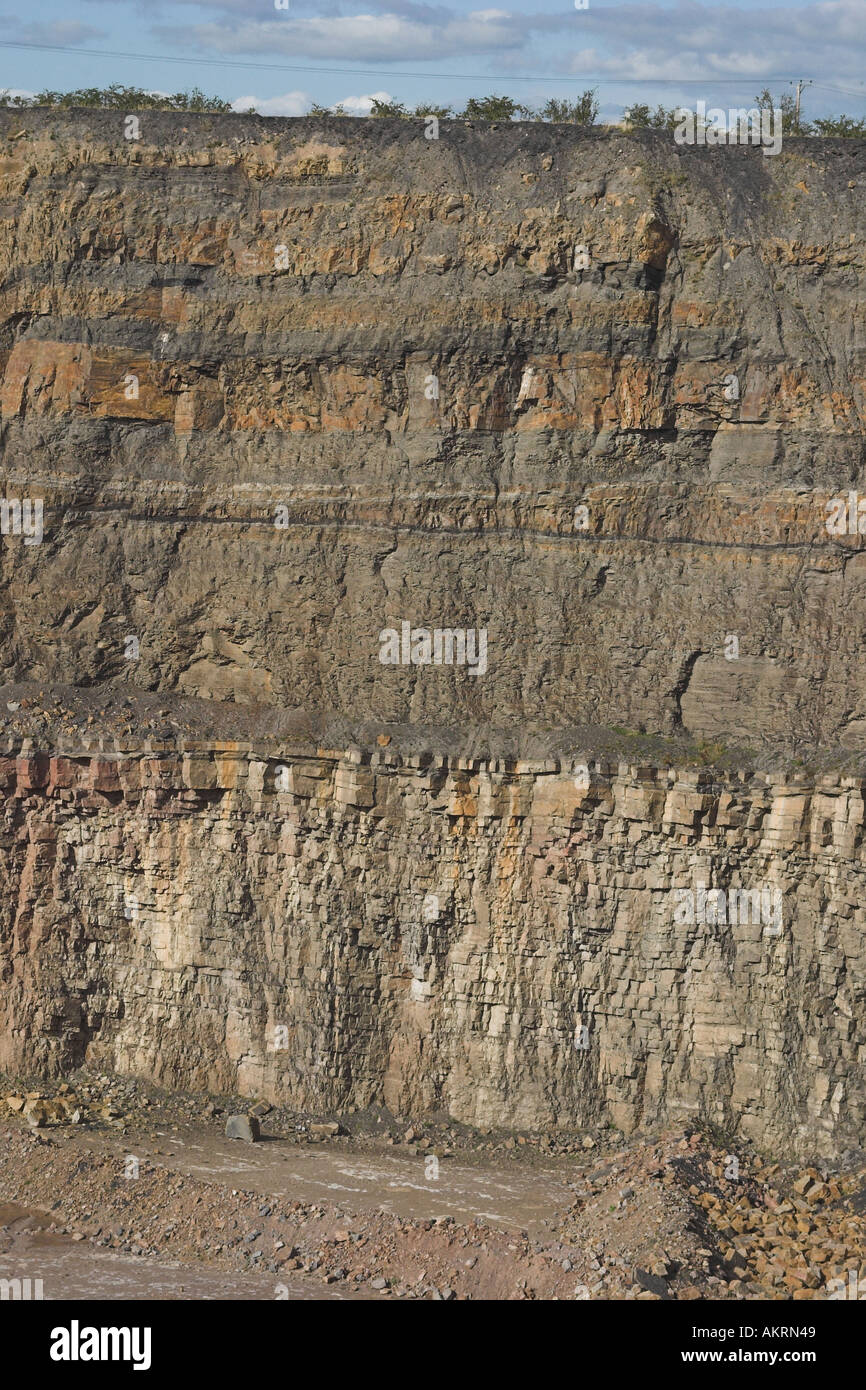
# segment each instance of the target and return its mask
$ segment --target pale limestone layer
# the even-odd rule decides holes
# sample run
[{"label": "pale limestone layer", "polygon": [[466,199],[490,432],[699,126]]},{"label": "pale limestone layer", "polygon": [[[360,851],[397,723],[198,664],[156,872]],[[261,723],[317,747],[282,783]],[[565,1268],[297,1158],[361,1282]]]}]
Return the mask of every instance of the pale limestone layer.
[{"label": "pale limestone layer", "polygon": [[[170,757],[5,760],[0,767],[6,786],[2,897],[0,1065],[56,1075],[81,1062],[184,1087],[230,1090],[323,1111],[383,1101],[402,1114],[442,1108],[464,1122],[538,1128],[609,1121],[625,1130],[660,1121],[709,1118],[777,1150],[834,1153],[864,1139],[864,788],[861,781],[801,788],[729,782],[619,766],[582,789],[558,764],[444,764],[355,751],[302,758],[229,749]],[[710,887],[780,889],[784,914],[778,935],[760,921],[722,925],[679,922],[677,891],[702,881]]]}]

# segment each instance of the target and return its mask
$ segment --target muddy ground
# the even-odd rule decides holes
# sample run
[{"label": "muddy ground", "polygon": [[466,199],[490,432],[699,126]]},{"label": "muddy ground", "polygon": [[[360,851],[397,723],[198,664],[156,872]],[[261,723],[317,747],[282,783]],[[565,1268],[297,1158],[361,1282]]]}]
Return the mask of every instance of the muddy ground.
[{"label": "muddy ground", "polygon": [[[570,1135],[481,1134],[441,1118],[422,1121],[374,1110],[339,1117],[298,1115],[234,1098],[170,1095],[135,1081],[78,1074],[53,1087],[0,1078],[0,1279],[41,1279],[44,1299],[723,1299],[805,1299],[849,1296],[855,1279],[866,1293],[866,1153],[850,1152],[835,1169],[785,1166],[740,1143],[691,1129],[635,1137],[630,1142],[606,1130]],[[262,1129],[256,1144],[224,1137],[227,1115],[252,1113]]]}]

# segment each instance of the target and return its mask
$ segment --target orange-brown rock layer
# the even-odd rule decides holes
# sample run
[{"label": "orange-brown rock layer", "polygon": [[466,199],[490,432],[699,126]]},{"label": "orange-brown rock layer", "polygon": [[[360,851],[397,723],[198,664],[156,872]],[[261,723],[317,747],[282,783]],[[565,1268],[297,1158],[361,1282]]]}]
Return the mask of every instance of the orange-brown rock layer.
[{"label": "orange-brown rock layer", "polygon": [[[0,113],[0,458],[7,497],[43,497],[46,529],[41,545],[2,536],[2,652],[7,679],[51,682],[131,681],[143,688],[427,725],[496,722],[540,730],[569,720],[774,744],[861,747],[866,726],[866,565],[858,523],[828,532],[828,502],[862,486],[866,408],[866,157],[860,141],[788,141],[775,159],[754,148],[679,148],[667,133],[608,133],[542,125],[494,128],[444,121],[437,140],[425,139],[423,122],[140,115],[140,140],[125,140],[122,113],[5,110]],[[398,624],[487,629],[490,659],[483,680],[450,670],[381,665],[377,634]],[[126,659],[126,636],[138,637],[137,665]]]}]

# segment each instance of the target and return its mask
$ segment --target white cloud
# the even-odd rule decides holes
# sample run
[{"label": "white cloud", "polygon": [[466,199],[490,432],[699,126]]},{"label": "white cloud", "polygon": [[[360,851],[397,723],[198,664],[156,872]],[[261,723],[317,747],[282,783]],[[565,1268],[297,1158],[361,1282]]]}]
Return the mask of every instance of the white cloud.
[{"label": "white cloud", "polygon": [[332,58],[358,62],[415,61],[433,60],[457,54],[495,52],[518,49],[526,43],[521,23],[505,11],[487,10],[460,16],[443,12],[430,22],[393,14],[363,14],[286,19],[279,21],[244,21],[237,23],[207,23],[180,28],[158,26],[153,30],[162,41],[195,45],[223,54],[243,52],[319,59]]},{"label": "white cloud", "polygon": [[12,15],[4,14],[0,17],[8,39],[24,43],[69,46],[80,44],[96,39],[103,39],[108,36],[105,30],[95,28],[77,21],[26,22]]},{"label": "white cloud", "polygon": [[334,104],[342,106],[345,112],[350,115],[368,116],[375,100],[382,102],[390,102],[394,99],[388,92],[380,91],[370,95],[356,96],[349,96]]},{"label": "white cloud", "polygon": [[640,0],[612,7],[598,8],[579,13],[580,31],[589,44],[557,59],[554,69],[625,80],[742,78],[745,83],[761,83],[771,74],[806,72],[816,77],[863,73],[864,0],[820,0],[800,6],[727,7],[722,25],[715,10],[691,0],[678,0],[663,9]]},{"label": "white cloud", "polygon": [[[265,116],[282,116],[291,117],[304,115],[314,102],[309,92],[295,90],[278,96],[266,98],[253,95],[238,97],[230,103],[235,112],[244,113],[253,107],[258,114]],[[382,90],[369,94],[347,96],[331,104],[329,110],[341,106],[347,115],[368,116],[375,101],[388,102],[395,100],[389,92]]]},{"label": "white cloud", "polygon": [[[253,107],[258,114],[265,116],[282,116],[291,117],[304,115],[314,102],[309,92],[295,90],[278,96],[266,98],[253,95],[239,97],[230,102],[234,112],[243,113]],[[386,103],[395,100],[389,92],[381,90],[370,94],[350,95],[332,103],[329,110],[340,106],[347,115],[368,116],[375,100]]]},{"label": "white cloud", "polygon": [[[696,80],[741,81],[747,91],[768,84],[780,91],[779,74],[808,74],[815,82],[807,98],[810,112],[831,101],[835,110],[847,105],[844,96],[821,92],[818,84],[840,82],[859,91],[863,83],[866,34],[864,0],[729,0],[722,10],[708,0],[620,0],[615,4],[591,2],[587,10],[575,10],[571,0],[544,0],[544,4],[519,5],[505,0],[433,0],[290,0],[290,9],[277,12],[269,0],[173,0],[159,7],[150,0],[110,0],[111,5],[127,5],[149,21],[165,20],[150,31],[174,52],[186,50],[224,56],[261,55],[275,63],[320,63],[410,66],[467,58],[477,70],[489,69],[492,88],[499,79],[533,72],[602,86],[631,83],[634,99],[669,99],[674,90],[661,84]],[[467,90],[462,84],[455,90],[441,87],[441,100],[459,104]],[[544,86],[539,75],[541,96],[566,94],[565,84]]]},{"label": "white cloud", "polygon": [[304,91],[297,90],[273,97],[264,98],[251,95],[237,98],[231,104],[234,111],[244,113],[252,107],[262,116],[299,116],[304,114],[312,103],[312,97]]}]

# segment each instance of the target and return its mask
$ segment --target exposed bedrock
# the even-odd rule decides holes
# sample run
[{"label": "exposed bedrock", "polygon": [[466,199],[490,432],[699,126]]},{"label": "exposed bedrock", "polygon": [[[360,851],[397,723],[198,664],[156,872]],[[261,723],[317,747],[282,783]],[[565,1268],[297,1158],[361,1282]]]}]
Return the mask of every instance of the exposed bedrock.
[{"label": "exposed bedrock", "polygon": [[[491,129],[444,122],[434,142],[416,122],[141,115],[141,140],[125,140],[122,114],[0,111],[0,444],[7,494],[44,498],[43,543],[4,537],[1,630],[5,678],[81,683],[130,679],[125,636],[139,638],[135,680],[142,688],[425,724],[515,721],[528,728],[588,721],[709,737],[860,746],[866,718],[866,560],[857,523],[828,532],[828,502],[862,483],[866,402],[866,155],[861,141],[788,141],[776,158],[751,148],[679,148],[667,134],[631,136],[538,125]],[[487,674],[379,663],[379,632],[403,623],[488,631]]]},{"label": "exposed bedrock", "polygon": [[179,1086],[231,1090],[324,1111],[384,1101],[400,1114],[442,1109],[465,1122],[533,1128],[610,1123],[625,1131],[671,1120],[708,1119],[771,1147],[832,1154],[858,1141],[864,1126],[864,785],[860,779],[821,788],[729,780],[622,765],[592,771],[587,786],[553,763],[485,764],[336,752],[300,757],[227,748],[176,755],[11,759],[0,762],[7,806],[2,859],[2,1066],[58,1075],[82,1062]]},{"label": "exposed bedrock", "polygon": [[[0,663],[3,680],[32,692],[3,701],[0,1065],[56,1075],[80,1063],[331,1110],[382,1100],[401,1112],[439,1108],[477,1125],[569,1126],[606,1120],[625,1130],[695,1115],[779,1149],[830,1153],[864,1140],[864,780],[777,779],[620,766],[576,776],[563,730],[575,727],[709,745],[718,764],[744,744],[757,770],[839,750],[856,771],[866,731],[866,149],[862,141],[785,140],[782,150],[677,147],[670,135],[443,122],[434,141],[419,122],[140,115],[140,139],[126,139],[124,114],[0,109]],[[122,756],[96,708],[69,724],[74,693],[131,690]],[[213,708],[210,736],[180,754],[172,743],[189,709]],[[240,707],[274,738],[240,746]],[[551,761],[514,762],[530,748]]]}]

